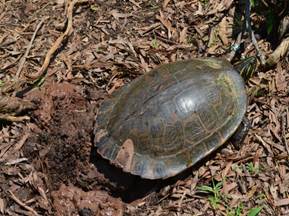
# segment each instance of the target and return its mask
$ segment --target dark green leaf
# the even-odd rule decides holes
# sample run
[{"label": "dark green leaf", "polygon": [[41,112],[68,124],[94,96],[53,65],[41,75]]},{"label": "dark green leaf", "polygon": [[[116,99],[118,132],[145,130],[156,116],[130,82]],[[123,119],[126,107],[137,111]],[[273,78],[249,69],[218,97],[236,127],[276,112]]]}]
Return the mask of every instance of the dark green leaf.
[{"label": "dark green leaf", "polygon": [[214,193],[213,187],[212,189],[211,187],[204,185],[198,187],[196,188],[203,192],[209,192]]}]

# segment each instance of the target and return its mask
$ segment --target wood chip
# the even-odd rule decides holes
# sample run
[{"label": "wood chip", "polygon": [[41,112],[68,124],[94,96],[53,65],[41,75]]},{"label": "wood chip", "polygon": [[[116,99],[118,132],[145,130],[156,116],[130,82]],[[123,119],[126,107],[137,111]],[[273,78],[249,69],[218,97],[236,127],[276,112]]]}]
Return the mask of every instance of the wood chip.
[{"label": "wood chip", "polygon": [[5,203],[3,199],[1,197],[0,199],[0,213],[3,214],[4,214],[5,208]]},{"label": "wood chip", "polygon": [[23,136],[15,146],[14,151],[18,151],[22,148],[29,136],[29,133],[24,134]]},{"label": "wood chip", "polygon": [[228,28],[229,30],[228,26],[228,22],[226,17],[225,16],[219,24],[219,29],[218,34],[223,44],[226,46],[229,44],[229,40],[228,35],[229,35]]},{"label": "wood chip", "polygon": [[164,7],[165,9],[171,0],[164,0],[162,5],[163,9]]},{"label": "wood chip", "polygon": [[274,204],[275,202],[275,206],[288,206],[289,204],[289,198],[286,198],[284,199],[275,200]]},{"label": "wood chip", "polygon": [[22,162],[28,161],[28,159],[26,158],[17,158],[19,159],[11,160],[5,163],[5,165],[10,166],[10,165],[14,165]]},{"label": "wood chip", "polygon": [[187,29],[189,28],[185,27],[184,27],[180,33],[179,40],[180,43],[187,43]]},{"label": "wood chip", "polygon": [[156,17],[164,26],[167,29],[168,33],[168,38],[169,40],[176,31],[176,29],[172,27],[172,25],[170,21],[166,18],[162,11],[160,11],[160,15],[157,15]]}]

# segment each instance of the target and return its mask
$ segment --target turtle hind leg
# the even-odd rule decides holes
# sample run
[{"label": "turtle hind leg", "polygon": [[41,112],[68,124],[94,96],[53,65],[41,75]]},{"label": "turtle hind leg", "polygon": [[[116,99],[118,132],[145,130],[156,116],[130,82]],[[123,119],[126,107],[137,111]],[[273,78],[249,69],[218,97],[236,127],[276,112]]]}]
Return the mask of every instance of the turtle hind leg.
[{"label": "turtle hind leg", "polygon": [[241,149],[241,147],[246,136],[248,132],[248,131],[251,127],[249,120],[245,117],[244,117],[241,123],[233,135],[231,136],[230,141],[237,150]]}]

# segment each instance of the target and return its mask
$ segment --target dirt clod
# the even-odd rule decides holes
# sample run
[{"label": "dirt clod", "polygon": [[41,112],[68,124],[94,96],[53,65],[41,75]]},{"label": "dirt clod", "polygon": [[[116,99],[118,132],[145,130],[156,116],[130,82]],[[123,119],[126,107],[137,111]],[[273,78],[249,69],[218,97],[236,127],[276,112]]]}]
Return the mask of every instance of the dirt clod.
[{"label": "dirt clod", "polygon": [[52,191],[53,205],[57,216],[61,216],[65,215],[76,216],[80,215],[85,216],[95,215],[104,216],[121,216],[123,213],[123,206],[120,199],[112,198],[106,193],[102,191],[97,191],[91,190],[93,191],[86,192],[78,188],[73,186],[69,186],[61,185],[58,191]]}]

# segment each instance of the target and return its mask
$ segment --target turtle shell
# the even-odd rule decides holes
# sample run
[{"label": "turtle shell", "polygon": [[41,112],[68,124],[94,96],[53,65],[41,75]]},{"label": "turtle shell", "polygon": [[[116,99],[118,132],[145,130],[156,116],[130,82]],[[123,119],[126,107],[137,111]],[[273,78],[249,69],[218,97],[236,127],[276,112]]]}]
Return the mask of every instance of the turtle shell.
[{"label": "turtle shell", "polygon": [[115,165],[122,168],[126,172],[140,176],[147,179],[163,179],[174,176],[197,162],[225,143],[236,130],[240,124],[246,111],[247,101],[245,86],[242,78],[228,61],[214,58],[204,58],[182,61],[163,65],[137,78],[127,85],[119,89],[107,100],[101,104],[96,120],[95,131],[95,143],[98,153]]}]

